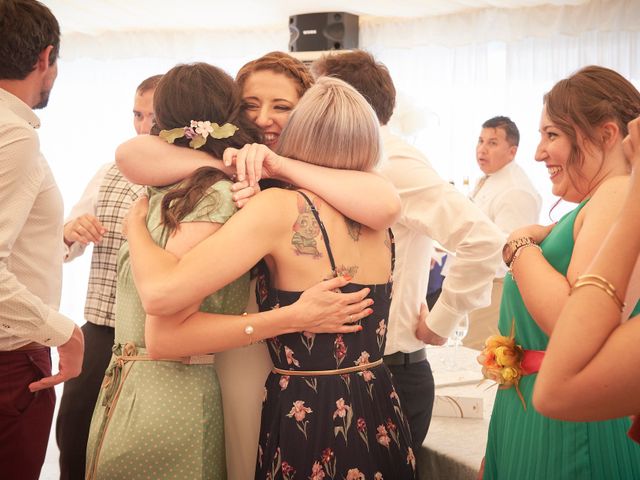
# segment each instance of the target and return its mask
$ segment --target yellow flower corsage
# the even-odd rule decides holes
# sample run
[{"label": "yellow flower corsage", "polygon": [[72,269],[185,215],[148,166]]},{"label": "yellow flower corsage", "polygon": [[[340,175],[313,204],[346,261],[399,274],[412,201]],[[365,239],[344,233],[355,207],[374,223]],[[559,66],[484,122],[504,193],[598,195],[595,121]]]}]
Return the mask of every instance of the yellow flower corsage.
[{"label": "yellow flower corsage", "polygon": [[526,410],[526,404],[519,388],[519,382],[523,375],[521,364],[524,355],[524,351],[521,346],[516,344],[515,339],[515,321],[513,321],[510,336],[496,335],[490,336],[485,342],[484,348],[476,359],[482,366],[482,374],[486,379],[494,381],[501,388],[509,388],[513,386],[523,404],[524,409]]}]

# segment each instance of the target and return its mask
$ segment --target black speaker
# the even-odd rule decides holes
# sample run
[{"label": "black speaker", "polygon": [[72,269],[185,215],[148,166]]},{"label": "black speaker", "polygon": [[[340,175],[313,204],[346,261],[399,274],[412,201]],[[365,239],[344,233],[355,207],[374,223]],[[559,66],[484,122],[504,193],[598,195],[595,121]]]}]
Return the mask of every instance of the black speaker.
[{"label": "black speaker", "polygon": [[357,15],[341,12],[331,12],[327,13],[312,13],[289,16],[289,28],[290,32],[289,51],[296,52],[353,49],[358,48],[359,24]]}]

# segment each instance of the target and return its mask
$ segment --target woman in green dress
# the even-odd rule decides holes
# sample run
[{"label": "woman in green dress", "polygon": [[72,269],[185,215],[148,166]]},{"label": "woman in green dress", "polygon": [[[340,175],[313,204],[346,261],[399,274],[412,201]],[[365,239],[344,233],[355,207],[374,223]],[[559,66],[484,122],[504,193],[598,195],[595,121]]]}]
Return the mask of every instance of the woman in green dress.
[{"label": "woman in green dress", "polygon": [[[640,447],[625,436],[631,421],[627,418],[596,422],[565,422],[545,417],[536,412],[531,401],[534,384],[551,333],[569,296],[571,288],[596,254],[622,206],[629,183],[630,167],[624,156],[622,142],[627,132],[627,123],[640,113],[640,93],[622,76],[605,67],[586,67],[556,84],[545,96],[540,125],[541,139],[536,152],[536,160],[546,165],[554,194],[578,206],[555,224],[546,227],[535,225],[516,230],[509,237],[502,256],[511,269],[505,280],[499,323],[500,332],[504,337],[515,336],[515,344],[524,348],[523,376],[516,377],[514,386],[498,390],[491,419],[483,475],[483,479],[619,479],[640,478]],[[622,313],[623,318],[628,318],[639,299],[631,294]],[[489,353],[496,346],[488,343],[484,353]],[[491,367],[490,356],[485,355],[485,366]]]},{"label": "woman in green dress", "polygon": [[629,134],[624,141],[625,153],[633,168],[630,189],[621,212],[598,254],[582,276],[583,284],[572,292],[553,332],[535,387],[533,399],[535,408],[545,415],[555,418],[578,421],[597,420],[633,415],[634,423],[628,435],[640,443],[640,355],[637,346],[640,341],[640,316],[636,316],[626,322],[621,322],[620,306],[628,291],[640,291],[640,269],[636,267],[640,253],[640,117],[628,124]]}]

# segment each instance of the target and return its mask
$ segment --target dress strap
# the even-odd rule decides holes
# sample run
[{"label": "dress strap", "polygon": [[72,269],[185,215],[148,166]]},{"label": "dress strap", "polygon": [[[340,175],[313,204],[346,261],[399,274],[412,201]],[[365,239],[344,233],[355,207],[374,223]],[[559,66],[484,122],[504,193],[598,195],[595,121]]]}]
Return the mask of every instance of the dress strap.
[{"label": "dress strap", "polygon": [[318,212],[315,206],[306,194],[298,190],[297,192],[302,196],[310,207],[311,211],[319,225],[323,238],[333,273],[336,274],[336,266],[333,255],[330,245],[328,235],[326,231],[325,227],[319,216]]},{"label": "dress strap", "polygon": [[393,233],[391,228],[388,228],[391,252],[391,274],[393,275],[395,267],[395,242]]}]

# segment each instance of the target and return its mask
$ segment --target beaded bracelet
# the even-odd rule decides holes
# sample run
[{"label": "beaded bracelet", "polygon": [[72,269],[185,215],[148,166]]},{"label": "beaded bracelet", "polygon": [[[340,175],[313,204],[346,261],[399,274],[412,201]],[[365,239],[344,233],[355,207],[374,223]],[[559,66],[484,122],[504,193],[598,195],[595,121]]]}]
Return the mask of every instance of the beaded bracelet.
[{"label": "beaded bracelet", "polygon": [[581,287],[590,285],[599,288],[610,296],[618,308],[622,312],[625,306],[625,302],[620,299],[614,286],[607,280],[601,276],[593,274],[586,274],[578,277],[575,283],[571,289],[570,294],[577,289]]}]

